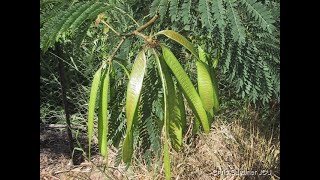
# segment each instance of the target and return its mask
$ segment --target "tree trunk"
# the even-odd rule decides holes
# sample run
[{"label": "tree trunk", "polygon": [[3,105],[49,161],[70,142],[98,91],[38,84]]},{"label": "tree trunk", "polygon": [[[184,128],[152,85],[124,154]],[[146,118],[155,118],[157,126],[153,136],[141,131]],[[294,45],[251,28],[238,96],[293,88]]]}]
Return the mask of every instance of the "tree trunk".
[{"label": "tree trunk", "polygon": [[69,142],[70,153],[72,160],[73,164],[75,164],[75,158],[73,158],[72,154],[74,147],[72,133],[71,128],[70,115],[67,97],[66,95],[67,91],[67,82],[66,80],[65,71],[62,59],[58,57],[63,57],[63,53],[59,43],[58,45],[57,43],[56,48],[58,62],[59,73],[61,86],[62,98],[65,115],[67,126],[66,125]]}]

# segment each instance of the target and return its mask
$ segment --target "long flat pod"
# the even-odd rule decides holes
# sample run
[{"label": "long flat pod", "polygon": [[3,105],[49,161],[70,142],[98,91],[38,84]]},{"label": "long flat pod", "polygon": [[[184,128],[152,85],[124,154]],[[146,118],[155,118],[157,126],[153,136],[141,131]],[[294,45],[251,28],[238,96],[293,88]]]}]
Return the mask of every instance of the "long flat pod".
[{"label": "long flat pod", "polygon": [[205,110],[206,110],[208,114],[209,124],[211,125],[212,121],[213,123],[214,114],[215,96],[216,95],[215,90],[213,86],[213,82],[211,78],[211,75],[209,67],[207,64],[201,61],[197,61],[196,64],[197,68],[197,72],[198,88],[199,94],[202,101],[203,106]]},{"label": "long flat pod", "polygon": [[164,163],[165,171],[166,179],[169,180],[171,179],[171,172],[170,161],[169,152],[168,137],[166,133],[164,140],[165,141],[164,146]]},{"label": "long flat pod", "polygon": [[201,99],[205,109],[210,115],[210,123],[212,119],[213,120],[214,115],[219,109],[218,91],[217,84],[217,80],[216,80],[213,67],[209,67],[207,59],[206,54],[200,46],[198,48],[200,60],[196,62],[197,68],[198,88],[200,96]]},{"label": "long flat pod", "polygon": [[179,151],[181,147],[182,143],[182,128],[183,120],[185,123],[185,114],[182,115],[181,113],[185,113],[183,101],[181,93],[176,91],[175,88],[173,81],[168,68],[165,62],[162,57],[159,59],[156,53],[155,56],[159,71],[159,73],[161,73],[163,77],[163,86],[165,90],[165,96],[167,105],[165,109],[165,113],[167,113],[166,118],[165,116],[166,128],[166,132],[168,132],[172,146],[176,151]]},{"label": "long flat pod", "polygon": [[123,145],[122,152],[122,156],[123,160],[125,163],[130,162],[132,156],[133,150],[133,140],[132,125],[136,117],[135,114],[137,112],[138,104],[141,92],[143,81],[144,76],[146,68],[146,58],[144,50],[143,50],[141,51],[140,51],[136,58],[131,72],[129,81],[128,83],[126,99],[126,113],[127,123],[126,136]]},{"label": "long flat pod", "polygon": [[184,70],[180,63],[179,63],[177,59],[168,47],[162,44],[161,45],[162,51],[164,59],[168,66],[170,68],[177,80],[180,85],[183,92],[191,108],[201,123],[205,132],[209,134],[210,127],[209,129],[209,124],[205,109],[204,110],[202,102],[198,94],[191,81]]},{"label": "long flat pod", "polygon": [[88,155],[90,160],[91,150],[91,144],[93,131],[94,119],[94,113],[96,105],[96,100],[99,87],[101,74],[101,68],[99,68],[96,72],[93,79],[90,92],[89,106],[88,115],[88,131],[89,151]]},{"label": "long flat pod", "polygon": [[108,137],[107,139],[108,129],[108,118],[107,120],[108,112],[108,107],[109,83],[111,67],[109,64],[108,70],[107,68],[103,74],[101,82],[102,82],[102,85],[100,89],[99,111],[98,122],[98,142],[101,155],[105,158],[107,158],[107,145]]},{"label": "long flat pod", "polygon": [[212,82],[210,71],[208,65],[201,61],[198,61],[196,62],[197,70],[198,88],[200,97],[202,101],[204,109],[208,112],[213,108],[214,102],[213,96],[214,94],[214,88]]},{"label": "long flat pod", "polygon": [[170,162],[168,141],[169,131],[170,121],[173,120],[174,116],[174,98],[170,97],[169,98],[170,95],[174,97],[175,95],[174,89],[174,85],[167,68],[165,63],[161,61],[160,60],[157,54],[154,49],[152,49],[153,53],[154,54],[157,66],[160,76],[164,93],[164,145],[164,163],[166,179],[169,180],[171,179],[171,177]]},{"label": "long flat pod", "polygon": [[161,79],[163,82],[163,87],[165,94],[166,101],[167,105],[165,109],[165,113],[167,113],[167,115],[165,119],[167,129],[166,130],[168,133],[171,121],[175,121],[175,113],[174,109],[176,96],[175,98],[175,90],[173,81],[168,68],[166,64],[161,57],[159,59],[157,55],[156,58],[155,57],[158,66],[159,72],[162,74],[159,76],[163,76],[163,80],[161,77]]}]

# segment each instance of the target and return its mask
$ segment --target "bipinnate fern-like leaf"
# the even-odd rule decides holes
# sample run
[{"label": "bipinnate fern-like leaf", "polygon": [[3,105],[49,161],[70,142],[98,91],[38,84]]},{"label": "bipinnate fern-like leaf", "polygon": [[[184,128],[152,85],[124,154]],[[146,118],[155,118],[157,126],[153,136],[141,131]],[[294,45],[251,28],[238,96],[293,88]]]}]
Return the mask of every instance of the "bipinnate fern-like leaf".
[{"label": "bipinnate fern-like leaf", "polygon": [[140,107],[139,134],[140,140],[141,140],[139,148],[143,153],[147,152],[150,148],[154,150],[154,147],[157,146],[159,147],[160,142],[156,142],[157,140],[154,136],[159,135],[155,131],[157,127],[154,126],[154,121],[158,122],[157,121],[153,115],[153,105],[158,98],[158,94],[161,87],[160,79],[158,77],[157,69],[153,62],[154,62],[152,58],[149,58],[147,64],[148,68],[144,79],[143,84],[141,95]]},{"label": "bipinnate fern-like leaf", "polygon": [[69,31],[75,31],[85,20],[93,18],[102,12],[106,11],[109,7],[100,2],[88,1],[78,3],[70,8],[65,10],[49,20],[45,23],[43,27],[40,31],[41,35],[40,46],[44,52],[55,43],[55,42],[64,32]]},{"label": "bipinnate fern-like leaf", "polygon": [[172,146],[175,151],[179,151],[181,149],[182,145],[183,131],[185,130],[186,126],[186,120],[185,109],[183,100],[182,93],[177,86],[179,86],[180,85],[176,85],[175,88],[175,96],[170,96],[173,97],[174,97],[175,102],[174,107],[174,117],[172,121],[170,121],[169,132],[170,141]]},{"label": "bipinnate fern-like leaf", "polygon": [[170,1],[169,12],[171,17],[171,21],[174,22],[178,20],[178,1],[180,0],[172,0]]},{"label": "bipinnate fern-like leaf", "polygon": [[150,15],[153,16],[155,15],[159,7],[159,5],[161,0],[154,0],[151,5],[150,8]]},{"label": "bipinnate fern-like leaf", "polygon": [[[183,100],[181,96],[181,92],[177,92],[168,68],[165,62],[161,56],[159,61],[159,59],[158,55],[154,52],[159,72],[163,78],[161,78],[163,82],[163,86],[165,90],[165,103],[167,103],[165,107],[165,122],[166,130],[168,133],[173,148],[177,151],[179,150],[182,144],[182,121],[185,121],[185,116],[181,115],[184,111],[183,112],[182,106]],[[180,96],[178,97],[177,93],[179,93]]]},{"label": "bipinnate fern-like leaf", "polygon": [[182,6],[181,11],[181,15],[180,15],[182,19],[182,21],[184,24],[188,24],[190,23],[191,15],[191,2],[193,1],[189,0],[184,0]]},{"label": "bipinnate fern-like leaf", "polygon": [[[252,65],[245,65],[244,62],[248,61],[247,51],[251,48],[255,49],[250,56],[258,57],[263,59],[257,61],[278,62],[280,58],[278,55],[279,49],[277,47],[279,43],[270,43],[271,38],[279,39],[279,14],[280,4],[277,2],[268,3],[264,1],[250,0],[214,0],[210,1],[206,0],[193,1],[189,0],[180,0],[177,4],[175,0],[170,1],[169,12],[166,16],[172,21],[162,21],[164,26],[172,26],[172,29],[182,29],[188,31],[192,31],[194,35],[206,38],[204,41],[208,44],[213,44],[218,48],[215,50],[208,48],[210,54],[219,54],[219,59],[224,62],[219,65],[228,79],[232,81],[232,85],[241,87],[238,92],[249,98],[260,103],[262,99],[266,102],[279,95],[278,91],[272,91],[271,95],[269,89],[277,90],[278,85],[269,86],[269,83],[258,76],[264,76],[269,80],[268,73],[275,80],[279,71],[270,72],[266,73],[257,69],[247,68]],[[245,71],[250,77],[243,81],[243,76]],[[278,68],[277,63],[271,63],[273,68]],[[262,37],[258,34],[265,34],[270,38]],[[253,41],[257,41],[256,46],[254,45]],[[175,13],[178,8],[177,17]],[[154,0],[153,2],[157,1],[161,0]]]},{"label": "bipinnate fern-like leaf", "polygon": [[209,0],[199,0],[199,4],[198,9],[200,13],[202,25],[202,27],[205,27],[209,29],[213,29],[212,22],[211,10],[210,7],[211,7],[209,3]]},{"label": "bipinnate fern-like leaf", "polygon": [[87,34],[87,32],[89,29],[91,25],[91,21],[87,20],[89,21],[85,21],[76,31],[75,34],[77,34],[76,38],[75,36],[74,44],[74,48],[75,48],[77,52],[79,52],[81,45]]},{"label": "bipinnate fern-like leaf", "polygon": [[[123,83],[118,83],[122,81],[123,81],[123,76],[124,72],[120,70],[118,71],[115,70],[119,68],[116,68],[117,64],[115,63],[114,63],[116,58],[114,58],[113,61],[111,68],[110,77],[110,84],[109,92],[108,115],[109,113],[108,120],[108,141],[111,141],[112,145],[117,148],[119,147],[119,144],[125,134],[126,124],[125,117],[125,113],[123,110],[125,106],[125,94],[127,86]],[[121,74],[121,76],[117,76],[117,74]],[[118,156],[121,156],[121,152],[120,155]]]},{"label": "bipinnate fern-like leaf", "polygon": [[244,5],[251,16],[260,23],[260,25],[263,29],[269,31],[267,32],[272,33],[275,27],[274,27],[273,23],[275,22],[271,13],[261,2],[257,2],[256,0],[241,0],[241,3]]},{"label": "bipinnate fern-like leaf", "polygon": [[133,150],[133,133],[132,126],[134,121],[136,121],[137,115],[138,104],[140,97],[142,86],[144,76],[146,69],[146,58],[144,50],[141,50],[137,56],[133,65],[128,84],[126,100],[126,113],[127,123],[126,136],[123,144],[122,153],[123,161],[126,163],[130,162],[132,156]]},{"label": "bipinnate fern-like leaf", "polygon": [[[62,11],[63,7],[67,5],[67,2],[59,2],[57,1],[58,4],[55,4],[54,7],[56,7],[48,12],[44,12],[40,14],[40,27],[43,27],[41,26],[52,18],[56,16]],[[47,3],[44,3],[43,6],[46,7],[47,5]]]},{"label": "bipinnate fern-like leaf", "polygon": [[175,107],[176,117],[177,115],[181,122],[182,131],[184,132],[185,131],[187,127],[186,118],[186,112],[185,108],[184,99],[182,93],[181,87],[177,82],[176,87],[176,95],[177,93],[176,103],[178,107],[176,109]]},{"label": "bipinnate fern-like leaf", "polygon": [[233,38],[234,42],[244,43],[246,35],[245,34],[245,30],[241,22],[241,20],[237,10],[236,10],[235,6],[237,6],[236,2],[234,2],[231,0],[227,0],[227,16],[230,21],[231,25],[231,31]]},{"label": "bipinnate fern-like leaf", "polygon": [[160,21],[161,19],[162,21],[165,16],[168,8],[169,2],[168,0],[154,0],[152,4],[151,5],[150,9],[150,13],[153,17],[157,11],[158,12],[159,12],[160,17]]},{"label": "bipinnate fern-like leaf", "polygon": [[225,8],[224,8],[222,0],[213,0],[212,3],[212,8],[214,19],[220,30],[221,31],[223,31],[226,25],[225,18],[226,20],[225,13]]},{"label": "bipinnate fern-like leaf", "polygon": [[168,0],[160,0],[159,7],[159,11],[160,19],[163,20],[166,14],[168,7],[169,3]]}]

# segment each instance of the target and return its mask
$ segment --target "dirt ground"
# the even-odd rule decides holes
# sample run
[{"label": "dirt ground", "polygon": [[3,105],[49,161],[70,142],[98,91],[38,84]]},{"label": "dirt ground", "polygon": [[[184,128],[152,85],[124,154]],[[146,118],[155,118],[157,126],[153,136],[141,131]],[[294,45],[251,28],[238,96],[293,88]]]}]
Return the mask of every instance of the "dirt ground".
[{"label": "dirt ground", "polygon": [[[89,177],[95,174],[92,171],[92,164],[88,162],[82,158],[78,158],[77,164],[73,165],[71,160],[71,156],[69,148],[69,144],[68,140],[67,133],[61,129],[43,128],[40,131],[40,179],[46,180],[53,179],[100,179],[95,177]],[[92,159],[95,160],[99,156],[93,155]]]}]

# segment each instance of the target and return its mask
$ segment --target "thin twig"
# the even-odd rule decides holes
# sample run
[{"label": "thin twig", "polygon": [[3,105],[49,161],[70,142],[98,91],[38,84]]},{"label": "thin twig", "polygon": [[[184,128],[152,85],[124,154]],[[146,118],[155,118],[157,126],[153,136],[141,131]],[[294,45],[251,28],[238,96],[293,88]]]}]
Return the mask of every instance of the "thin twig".
[{"label": "thin twig", "polygon": [[103,20],[101,20],[101,22],[111,29],[117,36],[121,36],[122,35],[111,27],[113,26],[111,26]]},{"label": "thin twig", "polygon": [[111,57],[110,55],[107,61],[107,62],[111,62],[114,57],[115,56],[117,51],[119,50],[121,46],[124,42],[126,38],[127,37],[122,37],[122,38],[118,44],[118,45],[111,55]]},{"label": "thin twig", "polygon": [[[80,71],[75,68],[74,66],[69,63],[64,59],[53,53],[49,51],[48,51],[50,54],[56,57],[61,60],[68,65],[73,68],[84,77],[88,80],[90,80],[87,76]],[[57,82],[59,82],[58,80]]]},{"label": "thin twig", "polygon": [[[68,126],[64,124],[49,124],[44,126],[46,127],[44,128],[67,128]],[[73,128],[80,129],[85,129],[85,127],[81,126],[77,126],[73,125]]]}]

